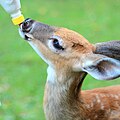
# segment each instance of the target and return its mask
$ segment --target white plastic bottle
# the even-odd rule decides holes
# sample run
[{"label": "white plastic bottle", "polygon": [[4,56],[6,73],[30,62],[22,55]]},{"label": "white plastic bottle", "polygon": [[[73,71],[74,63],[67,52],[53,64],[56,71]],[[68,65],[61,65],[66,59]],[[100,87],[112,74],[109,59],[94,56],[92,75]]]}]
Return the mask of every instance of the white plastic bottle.
[{"label": "white plastic bottle", "polygon": [[21,12],[20,9],[21,7],[20,0],[0,0],[0,3],[3,8],[4,8],[7,13],[9,13],[12,18],[12,21],[14,25],[18,25],[24,21],[24,17]]}]

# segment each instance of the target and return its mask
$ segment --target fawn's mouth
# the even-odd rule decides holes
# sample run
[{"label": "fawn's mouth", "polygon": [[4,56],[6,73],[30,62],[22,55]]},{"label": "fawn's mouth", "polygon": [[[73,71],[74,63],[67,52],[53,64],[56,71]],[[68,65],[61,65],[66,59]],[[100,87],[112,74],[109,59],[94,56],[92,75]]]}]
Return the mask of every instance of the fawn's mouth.
[{"label": "fawn's mouth", "polygon": [[28,41],[31,41],[32,40],[32,36],[30,36],[30,34],[24,32],[20,29],[19,28],[19,33],[22,38]]}]

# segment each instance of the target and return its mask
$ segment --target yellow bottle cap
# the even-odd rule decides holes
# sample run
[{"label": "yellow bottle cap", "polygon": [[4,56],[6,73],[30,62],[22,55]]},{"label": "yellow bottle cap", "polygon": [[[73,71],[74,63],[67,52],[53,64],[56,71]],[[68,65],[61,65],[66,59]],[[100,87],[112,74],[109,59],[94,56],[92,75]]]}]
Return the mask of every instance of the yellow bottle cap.
[{"label": "yellow bottle cap", "polygon": [[22,15],[16,18],[13,18],[12,21],[14,25],[18,25],[24,21],[24,16]]}]

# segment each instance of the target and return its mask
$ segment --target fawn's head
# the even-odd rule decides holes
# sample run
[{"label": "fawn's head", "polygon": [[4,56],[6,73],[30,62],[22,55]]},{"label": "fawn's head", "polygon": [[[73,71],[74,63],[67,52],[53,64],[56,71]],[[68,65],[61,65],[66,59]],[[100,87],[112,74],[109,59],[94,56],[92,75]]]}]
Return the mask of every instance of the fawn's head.
[{"label": "fawn's head", "polygon": [[57,70],[66,69],[64,70],[76,72],[84,71],[88,73],[94,77],[94,78],[103,80],[104,79],[112,79],[117,77],[120,76],[120,64],[119,60],[114,59],[101,54],[97,54],[96,46],[90,43],[81,35],[71,30],[65,28],[61,28],[47,25],[30,19],[26,19],[21,25],[20,32],[21,36],[29,42],[29,43],[33,48],[48,65]]}]

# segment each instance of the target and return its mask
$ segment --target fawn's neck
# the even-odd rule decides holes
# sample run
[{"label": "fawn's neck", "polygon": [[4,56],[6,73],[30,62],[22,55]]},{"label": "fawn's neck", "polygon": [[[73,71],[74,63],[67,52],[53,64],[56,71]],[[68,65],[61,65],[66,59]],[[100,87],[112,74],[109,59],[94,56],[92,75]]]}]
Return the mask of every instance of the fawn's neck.
[{"label": "fawn's neck", "polygon": [[80,97],[79,92],[80,94],[80,87],[81,87],[79,83],[80,83],[82,79],[85,75],[85,73],[74,73],[67,71],[68,72],[63,71],[62,73],[62,70],[58,73],[55,72],[54,69],[53,69],[49,67],[48,70],[48,76],[45,90],[44,99],[44,109],[46,117],[47,120],[73,120],[74,117],[74,120],[84,120],[85,112],[83,103],[81,98],[78,97]]}]

